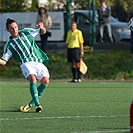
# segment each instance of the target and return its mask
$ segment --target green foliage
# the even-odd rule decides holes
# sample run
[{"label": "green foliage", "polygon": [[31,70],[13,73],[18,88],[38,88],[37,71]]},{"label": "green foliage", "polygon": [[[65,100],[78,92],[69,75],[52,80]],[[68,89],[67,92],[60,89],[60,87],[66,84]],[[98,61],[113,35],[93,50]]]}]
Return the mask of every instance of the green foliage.
[{"label": "green foliage", "polygon": [[66,59],[65,54],[61,53],[56,54],[58,53],[49,53],[48,55],[50,59],[48,67],[50,71],[51,78],[56,79],[56,78],[58,79],[65,78],[69,78],[71,77],[71,73],[70,68],[68,64]]},{"label": "green foliage", "polygon": [[116,77],[119,81],[119,79],[122,80],[127,79],[129,76],[130,75],[126,72],[119,72]]},{"label": "green foliage", "polygon": [[33,12],[36,11],[38,11],[38,1],[36,0],[32,0],[32,4],[30,9],[29,10]]},{"label": "green foliage", "polygon": [[[89,69],[87,77],[88,78],[96,79],[94,78],[103,79],[116,79],[119,72],[131,73],[132,68],[131,67],[131,55],[129,53],[117,50],[117,51],[108,52],[104,53],[97,53],[93,54],[93,53],[89,56],[87,58],[88,62],[87,60],[86,62],[89,67]],[[128,78],[130,77],[125,77]]]},{"label": "green foliage", "polygon": [[[0,11],[3,12],[18,12],[33,11],[37,11],[38,9],[38,1],[36,0],[32,0],[32,5],[30,8],[29,5],[27,3],[28,0],[0,0]],[[126,0],[128,1],[120,0],[108,0],[107,3],[112,9],[112,15],[122,21],[128,21],[129,19],[130,13],[132,10],[133,0]],[[44,6],[50,11],[54,11],[56,6],[58,8],[55,10],[65,10],[66,4],[67,3],[66,0],[58,0],[58,2],[56,3],[52,2],[52,0],[48,0],[47,4]],[[74,0],[75,6],[74,8],[77,9],[88,9],[91,4],[92,4],[92,0]],[[101,0],[96,0],[96,10],[101,6],[100,1]],[[87,2],[90,2],[90,5],[89,3]],[[61,6],[62,8],[62,9],[60,8]]]},{"label": "green foliage", "polygon": [[[131,65],[131,54],[127,52],[125,52],[121,50],[117,50],[113,51],[100,53],[88,53],[86,52],[83,58],[88,67],[88,71],[87,74],[82,78],[89,79],[117,79],[121,80],[126,79],[133,79],[133,69]],[[71,71],[69,63],[67,62],[65,53],[48,53],[49,61],[48,68],[50,72],[51,78],[52,79],[70,79],[71,77]],[[11,59],[5,67],[0,66],[0,78],[23,78],[23,76],[19,67],[19,63],[17,62],[13,59]]]},{"label": "green foliage", "polygon": [[26,5],[25,0],[10,0],[12,1],[8,0],[1,0],[2,9],[0,10],[3,12],[23,12],[27,10],[27,6]]}]

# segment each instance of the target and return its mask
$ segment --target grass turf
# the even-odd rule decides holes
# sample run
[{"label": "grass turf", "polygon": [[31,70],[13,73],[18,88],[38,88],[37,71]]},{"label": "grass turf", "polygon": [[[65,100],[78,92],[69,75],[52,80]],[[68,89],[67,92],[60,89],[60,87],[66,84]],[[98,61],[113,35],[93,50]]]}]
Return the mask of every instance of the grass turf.
[{"label": "grass turf", "polygon": [[66,81],[51,81],[48,88],[43,96],[40,100],[44,109],[41,113],[35,113],[35,107],[29,113],[23,113],[19,111],[19,107],[28,103],[31,99],[29,91],[29,83],[25,81],[0,81],[0,132],[3,133],[52,133],[106,133],[110,132],[125,133],[129,133],[129,110],[131,102],[132,96],[132,82],[122,82],[88,81],[84,81],[81,83],[69,83]]}]

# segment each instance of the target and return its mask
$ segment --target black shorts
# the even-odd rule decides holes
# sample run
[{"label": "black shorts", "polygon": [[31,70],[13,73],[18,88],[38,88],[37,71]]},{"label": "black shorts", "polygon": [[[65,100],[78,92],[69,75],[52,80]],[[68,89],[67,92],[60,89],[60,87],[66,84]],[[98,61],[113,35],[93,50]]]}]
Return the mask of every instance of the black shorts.
[{"label": "black shorts", "polygon": [[68,48],[67,55],[67,61],[70,62],[75,63],[76,62],[80,62],[80,49],[78,48]]}]

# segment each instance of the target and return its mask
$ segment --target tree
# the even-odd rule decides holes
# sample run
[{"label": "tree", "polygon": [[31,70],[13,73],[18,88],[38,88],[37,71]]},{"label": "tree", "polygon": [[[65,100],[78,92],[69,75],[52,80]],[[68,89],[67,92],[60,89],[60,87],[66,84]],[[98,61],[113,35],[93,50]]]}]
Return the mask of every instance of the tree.
[{"label": "tree", "polygon": [[[128,0],[126,1],[122,0],[108,0],[107,2],[110,7],[111,7],[112,11],[112,16],[114,16],[114,17],[119,19],[121,21],[128,21],[130,13],[133,8],[132,9],[133,1],[133,0]],[[97,8],[101,7],[100,6],[100,0],[99,0],[96,2]]]},{"label": "tree", "polygon": [[[32,6],[29,8],[27,5],[27,1],[29,0],[0,0],[0,12],[20,12],[33,11],[37,11],[38,9],[38,0],[32,0]],[[108,0],[108,5],[111,6],[112,10],[112,16],[116,17],[117,18],[122,21],[128,21],[130,14],[131,10],[133,10],[132,6],[133,4],[133,0]],[[66,0],[55,0],[58,2],[56,2],[52,0],[48,0],[47,5],[44,6],[50,11],[65,10],[66,10]],[[88,1],[90,0],[83,0],[85,1],[79,0],[72,0],[70,1],[74,1],[74,9],[88,9]],[[96,2],[96,11],[100,6],[100,0],[95,0]],[[89,1],[92,2],[92,0]]]},{"label": "tree", "polygon": [[38,0],[32,0],[32,4],[30,9],[28,10],[31,11],[38,11]]},{"label": "tree", "polygon": [[1,5],[2,1],[3,0],[0,0],[0,13],[2,9],[2,3]]},{"label": "tree", "polygon": [[2,4],[1,11],[2,12],[22,12],[27,11],[27,8],[25,0],[15,0],[9,1],[11,0],[1,0],[1,6]]},{"label": "tree", "polygon": [[131,0],[124,1],[122,0],[116,0],[118,1],[115,0],[112,7],[112,15],[117,18],[119,18],[119,20],[124,21],[128,21],[129,19],[130,13],[133,9],[133,5],[132,7],[133,3],[133,1]]}]

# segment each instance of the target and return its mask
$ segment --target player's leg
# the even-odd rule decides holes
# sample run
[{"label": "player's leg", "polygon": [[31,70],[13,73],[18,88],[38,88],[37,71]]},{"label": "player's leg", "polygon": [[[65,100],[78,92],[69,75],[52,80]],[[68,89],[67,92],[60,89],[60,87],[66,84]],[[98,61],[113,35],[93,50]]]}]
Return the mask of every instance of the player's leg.
[{"label": "player's leg", "polygon": [[37,78],[40,82],[41,83],[38,88],[38,96],[41,97],[46,90],[48,85],[49,85],[49,76],[50,78],[49,72],[47,68],[44,64],[40,63],[39,62],[36,69],[37,71]]},{"label": "player's leg", "polygon": [[[34,74],[30,74],[28,77],[28,79],[30,82],[30,91],[32,98],[33,103],[37,106],[40,106],[40,104],[39,100],[37,87],[36,82],[36,76]],[[31,107],[30,104],[28,104],[24,106],[19,107],[21,108],[19,109],[23,112],[27,112],[31,109],[32,105]]]},{"label": "player's leg", "polygon": [[[48,85],[46,85],[42,83],[38,86],[37,91],[38,89],[38,97],[41,98],[41,97],[46,90]],[[31,108],[32,107],[35,105],[33,98],[29,104]]]},{"label": "player's leg", "polygon": [[[26,62],[28,63],[23,63],[21,66],[21,68],[22,72],[26,79],[28,79],[30,83],[30,92],[33,100],[36,106],[40,105],[39,99],[38,96],[38,92],[36,82],[37,82],[35,74],[36,75],[37,75],[36,72],[36,68],[35,70],[36,64],[31,62]],[[29,104],[28,104],[24,106],[21,106],[20,109],[22,112],[28,112],[31,108]]]},{"label": "player's leg", "polygon": [[[43,77],[40,82],[41,82],[40,86],[38,88],[38,96],[41,97],[43,95],[47,88],[49,83],[49,78],[47,77]],[[43,106],[40,106],[36,108],[36,112],[41,112],[43,108],[41,107]]]},{"label": "player's leg", "polygon": [[28,79],[30,82],[30,92],[33,100],[36,106],[39,106],[40,104],[38,94],[37,85],[36,81],[37,83],[36,76],[34,74],[30,74],[28,77]]},{"label": "player's leg", "polygon": [[46,90],[49,84],[49,78],[47,77],[43,77],[40,82],[41,82],[40,86],[38,88],[38,96],[41,97]]},{"label": "player's leg", "polygon": [[[48,86],[49,82],[49,76],[50,78],[49,72],[46,66],[41,63],[37,63],[36,66],[37,75],[36,76],[38,80],[39,80],[41,84],[39,85],[37,89],[38,91],[38,97],[41,98],[41,97],[46,90]],[[36,108],[36,112],[41,112],[42,108],[42,106],[40,106]],[[30,103],[29,104],[31,107],[35,105],[35,103],[33,99],[32,99]]]}]

